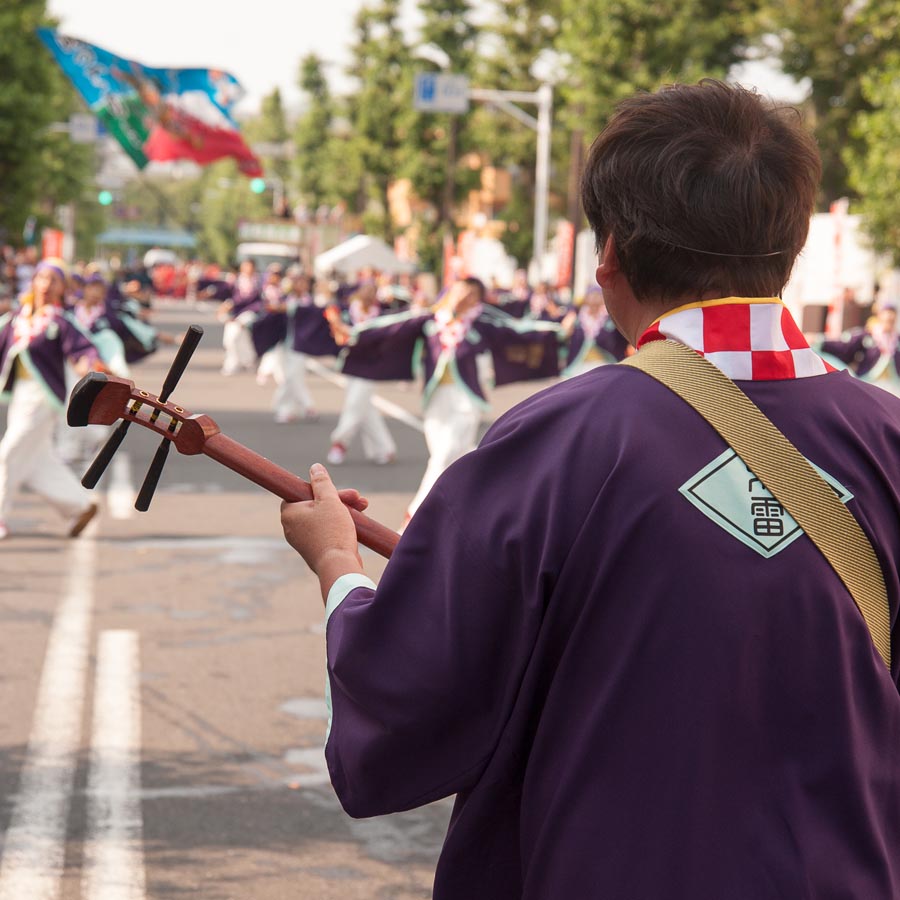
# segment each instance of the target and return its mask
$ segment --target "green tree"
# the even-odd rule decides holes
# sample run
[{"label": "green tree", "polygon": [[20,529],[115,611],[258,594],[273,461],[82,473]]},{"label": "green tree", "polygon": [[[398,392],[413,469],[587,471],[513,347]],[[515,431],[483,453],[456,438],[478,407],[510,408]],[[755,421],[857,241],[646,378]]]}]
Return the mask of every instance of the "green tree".
[{"label": "green tree", "polygon": [[[248,120],[244,126],[245,137],[251,147],[256,144],[269,144],[282,147],[289,141],[290,133],[280,90],[276,87],[272,92],[263,97],[259,114]],[[265,174],[269,179],[269,190],[275,192],[267,194],[270,205],[270,214],[275,206],[275,201],[279,196],[286,202],[291,190],[292,167],[290,158],[280,154],[259,154]]]},{"label": "green tree", "polygon": [[862,85],[865,74],[879,69],[884,55],[896,41],[896,32],[886,27],[892,20],[896,28],[896,0],[871,0],[861,3],[848,3],[844,0],[777,0],[764,9],[764,28],[776,36],[780,47],[779,58],[785,72],[799,79],[810,79],[810,92],[808,103],[811,123],[815,130],[823,161],[822,202],[825,209],[833,200],[850,193],[844,156],[849,142],[853,145],[857,139],[851,125],[855,116],[872,108]]},{"label": "green tree", "polygon": [[471,114],[422,113],[411,109],[414,73],[442,69],[448,73],[471,76],[476,62],[479,31],[472,19],[472,4],[466,0],[420,0],[419,9],[422,16],[421,45],[410,65],[410,77],[405,86],[403,174],[410,179],[416,194],[436,212],[436,221],[429,215],[420,219],[418,254],[434,266],[441,258],[441,240],[455,233],[454,210],[457,202],[478,184],[478,171],[458,166],[459,160],[475,146],[468,126]]},{"label": "green tree", "polygon": [[338,157],[337,139],[333,131],[336,108],[325,73],[323,60],[312,52],[301,60],[298,83],[307,96],[308,107],[296,124],[294,142],[295,147],[294,164],[295,176],[302,198],[310,208],[315,209],[324,204],[332,204],[338,199],[337,180],[335,176],[344,157]]},{"label": "green tree", "polygon": [[51,132],[50,125],[66,121],[70,113],[84,108],[73,90],[35,34],[36,27],[54,24],[46,16],[44,0],[18,0],[14,3],[0,5],[0,71],[3,87],[0,91],[0,229],[3,239],[18,240],[28,216],[35,215],[39,225],[55,224],[56,209],[63,204],[77,203],[76,221],[80,223],[83,236],[87,240],[101,223],[85,185],[91,184],[94,164],[93,147],[74,145],[66,134]]},{"label": "green tree", "polygon": [[356,211],[363,213],[366,228],[390,240],[395,236],[389,205],[389,187],[398,176],[405,135],[402,125],[411,97],[410,53],[400,26],[401,0],[380,0],[375,5],[362,7],[356,16],[352,63],[347,73],[356,79],[358,89],[348,100],[348,115],[351,133],[348,151],[357,162],[361,180]]},{"label": "green tree", "polygon": [[561,119],[570,129],[581,126],[592,136],[600,130],[618,101],[640,90],[653,90],[665,82],[695,81],[703,77],[725,77],[732,65],[744,59],[760,31],[756,0],[732,0],[726,5],[717,0],[660,0],[654,4],[639,0],[602,0],[586,5],[576,0],[561,0],[560,30],[557,45],[565,63],[565,77],[560,83]]},{"label": "green tree", "polygon": [[[885,55],[881,65],[861,78],[860,87],[862,98],[872,108],[857,114],[851,129],[852,141],[845,147],[844,160],[848,166],[849,185],[861,195],[861,207],[866,219],[867,229],[877,250],[889,253],[895,265],[900,265],[900,51],[892,50]],[[875,41],[889,40],[900,26],[900,2],[895,1],[891,4],[882,4],[878,21],[873,22],[871,33]]]},{"label": "green tree", "polygon": [[174,178],[168,175],[141,174],[129,182],[118,194],[111,213],[123,224],[178,228],[191,232],[197,239],[196,255],[224,265],[232,264],[241,220],[265,218],[271,214],[271,201],[268,195],[257,195],[250,190],[247,178],[239,172],[233,160],[220,160],[201,169],[198,175],[185,178]]}]

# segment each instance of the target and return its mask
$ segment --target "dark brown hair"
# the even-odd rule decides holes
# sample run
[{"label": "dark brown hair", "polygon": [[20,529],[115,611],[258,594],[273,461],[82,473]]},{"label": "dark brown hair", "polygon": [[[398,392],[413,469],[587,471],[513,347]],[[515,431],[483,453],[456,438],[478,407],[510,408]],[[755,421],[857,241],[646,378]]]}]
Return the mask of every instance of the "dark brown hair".
[{"label": "dark brown hair", "polygon": [[624,100],[591,147],[582,178],[582,202],[599,250],[612,234],[622,270],[637,299],[676,299],[713,292],[718,296],[772,296],[780,294],[788,278],[795,258],[805,243],[822,169],[815,142],[802,125],[796,109],[775,106],[752,91],[708,78],[695,85],[671,85],[651,94],[639,94]]},{"label": "dark brown hair", "polygon": [[484,302],[486,295],[486,289],[484,283],[479,278],[472,276],[468,276],[462,280],[476,290],[479,303]]}]

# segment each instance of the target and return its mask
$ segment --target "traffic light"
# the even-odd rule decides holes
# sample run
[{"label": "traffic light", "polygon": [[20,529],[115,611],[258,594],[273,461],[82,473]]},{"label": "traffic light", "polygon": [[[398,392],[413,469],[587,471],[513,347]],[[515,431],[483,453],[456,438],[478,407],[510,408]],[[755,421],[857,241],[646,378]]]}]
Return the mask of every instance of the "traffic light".
[{"label": "traffic light", "polygon": [[257,177],[250,180],[250,191],[256,194],[261,194],[266,190],[267,186],[266,180],[263,178]]},{"label": "traffic light", "polygon": [[114,198],[112,192],[108,190],[101,190],[97,196],[98,203],[102,206],[108,206],[112,204]]}]

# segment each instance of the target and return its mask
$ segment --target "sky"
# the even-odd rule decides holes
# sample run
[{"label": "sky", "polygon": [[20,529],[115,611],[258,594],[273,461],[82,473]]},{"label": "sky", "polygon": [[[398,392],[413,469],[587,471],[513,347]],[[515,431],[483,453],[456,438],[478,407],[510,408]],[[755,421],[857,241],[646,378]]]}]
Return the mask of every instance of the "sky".
[{"label": "sky", "polygon": [[[302,95],[295,83],[301,58],[312,51],[331,64],[328,70],[329,82],[337,93],[349,90],[350,83],[342,71],[349,59],[354,17],[363,0],[251,0],[243,4],[228,4],[220,0],[152,0],[139,4],[110,0],[48,0],[49,13],[60,20],[61,32],[101,46],[121,56],[133,58],[149,66],[221,68],[233,73],[246,89],[246,97],[237,108],[237,114],[255,112],[262,97],[278,86],[289,111],[302,106]],[[803,90],[765,65],[753,63],[739,74],[739,81],[789,101],[801,100]],[[417,25],[416,0],[404,0],[404,26],[413,34]],[[483,16],[491,5],[485,0],[475,0]]]}]

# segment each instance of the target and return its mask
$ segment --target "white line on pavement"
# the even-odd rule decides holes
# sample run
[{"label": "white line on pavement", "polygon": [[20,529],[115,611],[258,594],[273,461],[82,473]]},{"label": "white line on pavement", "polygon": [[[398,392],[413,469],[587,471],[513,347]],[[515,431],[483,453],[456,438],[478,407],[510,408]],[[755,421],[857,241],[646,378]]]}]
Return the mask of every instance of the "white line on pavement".
[{"label": "white line on pavement", "polygon": [[141,740],[138,637],[135,631],[111,630],[101,632],[99,639],[94,699],[94,710],[88,783],[88,828],[85,846],[82,896],[86,900],[144,900],[145,890],[140,793],[140,754]]},{"label": "white line on pavement", "polygon": [[[401,422],[424,434],[424,425],[422,419],[412,414],[398,405],[376,394],[372,398],[372,403],[386,415]],[[308,370],[328,381],[344,388],[346,381],[346,376],[336,373],[316,360],[308,357],[305,364]]]},{"label": "white line on pavement", "polygon": [[69,804],[80,738],[92,612],[96,547],[93,536],[96,526],[92,523],[82,537],[71,544],[67,555],[68,577],[64,595],[50,631],[20,786],[5,839],[0,876],[0,900],[57,900],[65,855],[65,841]]},{"label": "white line on pavement", "polygon": [[131,459],[127,451],[119,451],[113,458],[111,465],[110,479],[107,491],[107,507],[112,519],[123,520],[131,518],[134,514],[134,502],[136,493],[132,479]]}]

